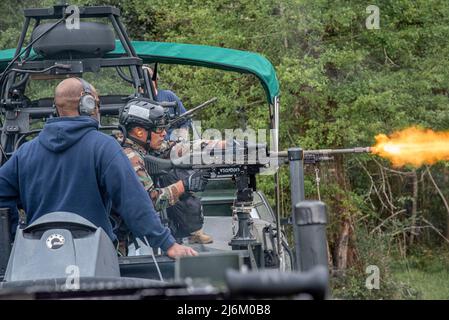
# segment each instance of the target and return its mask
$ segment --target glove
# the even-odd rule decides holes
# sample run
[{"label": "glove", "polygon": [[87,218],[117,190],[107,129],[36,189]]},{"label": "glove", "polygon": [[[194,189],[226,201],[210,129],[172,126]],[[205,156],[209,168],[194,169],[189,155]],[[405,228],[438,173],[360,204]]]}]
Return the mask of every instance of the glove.
[{"label": "glove", "polygon": [[185,191],[188,192],[195,192],[204,191],[205,188],[208,182],[208,180],[211,177],[210,172],[204,171],[199,171],[201,170],[197,171],[196,171],[192,174],[182,179]]}]

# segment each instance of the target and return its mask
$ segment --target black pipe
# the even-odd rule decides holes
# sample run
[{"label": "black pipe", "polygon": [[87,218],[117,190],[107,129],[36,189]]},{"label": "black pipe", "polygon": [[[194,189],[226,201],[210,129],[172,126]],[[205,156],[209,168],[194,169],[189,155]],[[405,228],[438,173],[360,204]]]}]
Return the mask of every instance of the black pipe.
[{"label": "black pipe", "polygon": [[0,208],[0,275],[3,279],[4,273],[5,274],[11,251],[10,218],[10,208]]},{"label": "black pipe", "polygon": [[304,190],[304,166],[303,162],[304,158],[303,150],[300,148],[289,148],[288,151],[288,157],[290,165],[290,176],[291,192],[292,210],[297,203],[305,199]]},{"label": "black pipe", "polygon": [[126,30],[124,26],[121,21],[121,19],[117,17],[115,20],[121,32],[124,36],[124,38],[133,56],[137,57],[137,54],[130,40]]},{"label": "black pipe", "polygon": [[326,235],[326,226],[327,222],[326,207],[324,203],[320,201],[301,201],[294,208],[295,225],[293,226],[294,230],[296,246],[296,253],[298,265],[298,269],[302,272],[310,270],[319,265],[324,266],[328,270],[327,240]]},{"label": "black pipe", "polygon": [[119,66],[116,66],[116,70],[119,76],[125,81],[132,84],[133,83],[133,79],[128,77],[121,69]]},{"label": "black pipe", "polygon": [[[288,157],[290,165],[290,186],[291,192],[292,214],[292,218],[293,226],[296,226],[294,210],[297,203],[304,200],[304,177],[303,150],[300,148],[289,148],[288,151]],[[295,246],[295,270],[299,270],[300,250],[296,231],[294,234]]]},{"label": "black pipe", "polygon": [[14,56],[17,56],[20,52],[24,42],[27,32],[30,22],[30,18],[28,17],[26,17],[23,28],[22,29],[21,35],[20,35],[18,43]]},{"label": "black pipe", "polygon": [[[24,108],[19,111],[23,112],[28,113],[32,119],[39,119],[54,116],[56,116],[56,109],[53,107],[31,107],[29,108]],[[102,116],[109,115],[118,115],[120,111],[120,110],[123,106],[123,104],[108,104],[110,105],[101,106],[100,104],[100,113]]]},{"label": "black pipe", "polygon": [[157,88],[153,87],[153,86],[150,79],[149,80],[148,72],[142,69],[143,73],[143,78],[145,85],[148,89],[148,97],[153,100],[156,100],[154,99],[156,95],[155,89]]},{"label": "black pipe", "polygon": [[251,272],[241,273],[231,269],[227,269],[225,277],[227,286],[229,290],[229,294],[233,297],[243,298],[244,297],[284,297],[293,296],[305,293],[311,295],[314,299],[319,300],[326,299],[328,288],[328,273],[325,268],[319,266],[303,273],[291,272],[280,272],[277,270],[265,270],[257,272]]},{"label": "black pipe", "polygon": [[137,56],[133,54],[133,52],[128,44],[128,43],[125,38],[124,34],[123,34],[115,17],[113,14],[110,14],[109,17],[114,29],[115,30],[124,49],[128,56]]},{"label": "black pipe", "polygon": [[[28,42],[31,42],[33,37],[33,31],[40,25],[41,21],[41,19],[36,19],[35,24],[30,35],[30,38]],[[30,46],[25,52],[23,56],[22,63],[28,59],[30,55],[31,51],[32,48]]]}]

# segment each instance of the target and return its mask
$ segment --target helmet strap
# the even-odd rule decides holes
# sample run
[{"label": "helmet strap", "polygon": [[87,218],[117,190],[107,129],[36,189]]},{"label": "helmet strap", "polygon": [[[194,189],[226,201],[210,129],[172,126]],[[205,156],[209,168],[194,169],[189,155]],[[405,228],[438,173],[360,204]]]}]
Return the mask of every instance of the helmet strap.
[{"label": "helmet strap", "polygon": [[124,146],[126,141],[129,137],[128,136],[128,132],[125,127],[126,126],[120,125],[119,124],[119,128],[122,134],[123,135],[122,140],[120,143],[120,145],[123,147]]}]

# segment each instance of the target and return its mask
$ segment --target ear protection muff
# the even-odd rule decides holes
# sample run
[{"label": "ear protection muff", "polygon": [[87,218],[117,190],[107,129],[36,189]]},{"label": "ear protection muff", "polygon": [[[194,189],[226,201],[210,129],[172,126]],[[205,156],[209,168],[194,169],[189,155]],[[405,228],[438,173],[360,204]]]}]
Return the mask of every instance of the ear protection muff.
[{"label": "ear protection muff", "polygon": [[83,91],[81,97],[79,101],[78,110],[80,115],[84,115],[91,116],[95,111],[95,107],[96,109],[97,102],[95,98],[91,89],[91,85],[86,81],[81,78],[77,78],[81,83],[83,86]]},{"label": "ear protection muff", "polygon": [[55,103],[54,102],[52,106],[55,111],[56,118],[57,117],[59,117],[60,116],[57,108]]}]

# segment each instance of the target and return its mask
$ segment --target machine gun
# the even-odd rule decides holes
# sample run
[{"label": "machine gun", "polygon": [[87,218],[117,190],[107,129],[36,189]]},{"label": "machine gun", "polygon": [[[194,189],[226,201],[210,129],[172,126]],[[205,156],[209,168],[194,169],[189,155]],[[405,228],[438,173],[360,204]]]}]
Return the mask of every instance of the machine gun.
[{"label": "machine gun", "polygon": [[[156,177],[165,174],[174,169],[195,170],[204,170],[212,173],[217,177],[228,177],[234,181],[237,189],[233,210],[238,219],[238,230],[235,236],[231,240],[229,244],[233,250],[248,250],[250,266],[254,269],[264,265],[264,258],[262,245],[251,232],[252,219],[250,214],[253,209],[253,193],[256,189],[256,174],[260,172],[260,169],[268,165],[255,161],[249,161],[250,154],[263,146],[259,145],[248,147],[247,143],[243,148],[244,154],[243,159],[236,159],[232,162],[215,162],[208,164],[195,164],[194,160],[206,153],[196,154],[192,154],[191,158],[182,157],[174,160],[161,159],[150,155],[145,156],[145,165],[149,174]],[[213,159],[216,160],[222,158],[215,153]],[[232,151],[235,156],[237,148],[233,148]],[[226,149],[222,150],[226,152]]]}]

